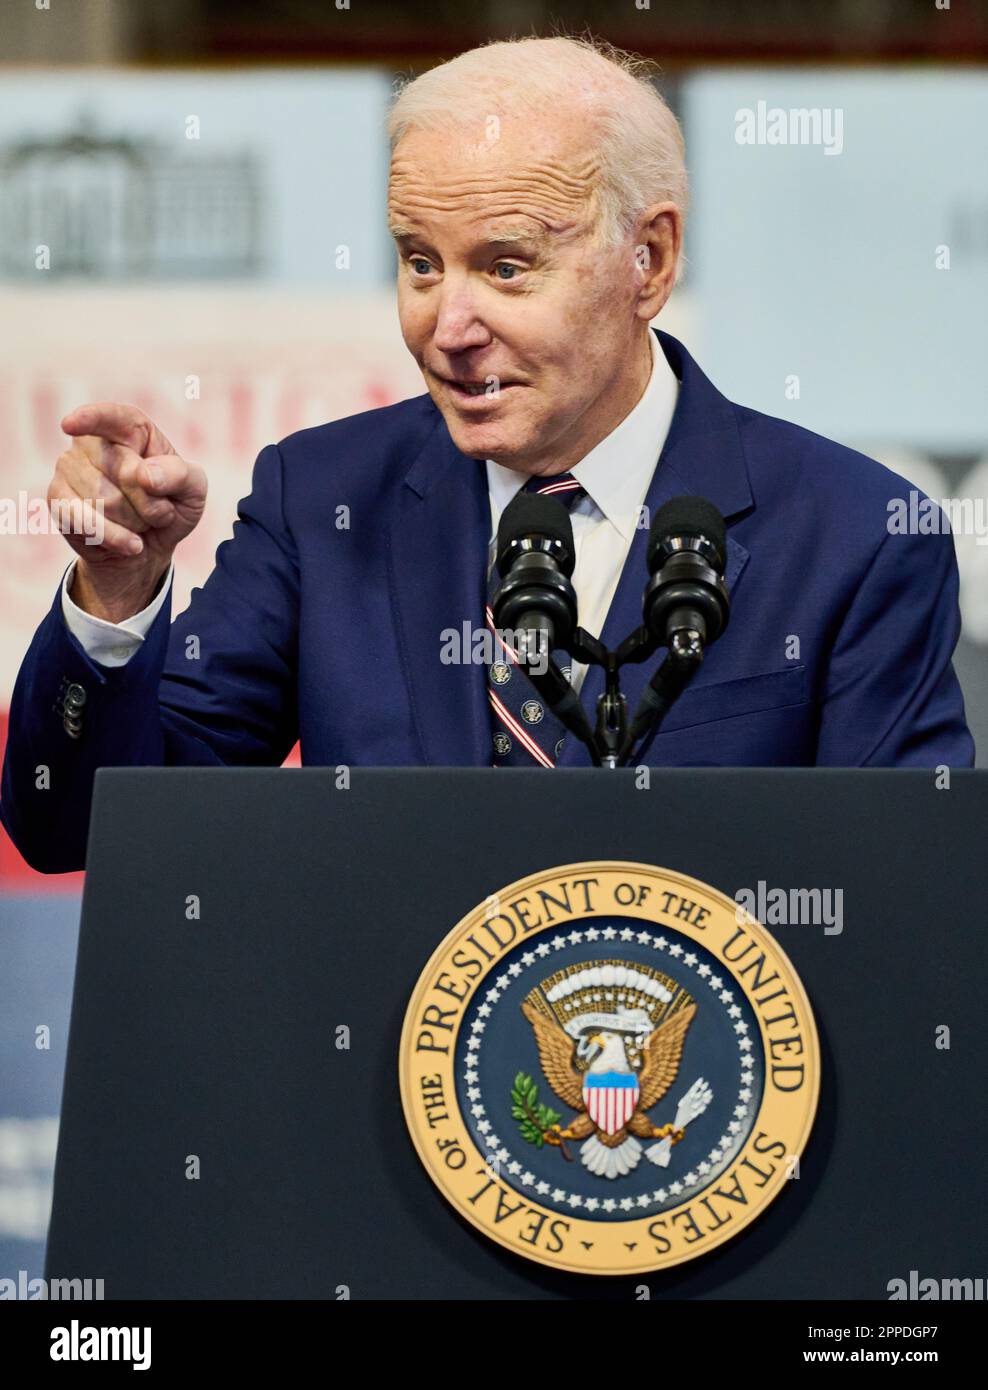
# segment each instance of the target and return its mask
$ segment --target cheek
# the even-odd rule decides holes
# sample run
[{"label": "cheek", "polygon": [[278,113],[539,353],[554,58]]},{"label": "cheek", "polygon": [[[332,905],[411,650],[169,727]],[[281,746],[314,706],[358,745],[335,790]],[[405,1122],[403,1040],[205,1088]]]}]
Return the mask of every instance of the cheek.
[{"label": "cheek", "polygon": [[409,348],[422,343],[428,332],[428,310],[421,296],[413,294],[399,281],[397,293],[397,307],[400,327],[404,341]]}]

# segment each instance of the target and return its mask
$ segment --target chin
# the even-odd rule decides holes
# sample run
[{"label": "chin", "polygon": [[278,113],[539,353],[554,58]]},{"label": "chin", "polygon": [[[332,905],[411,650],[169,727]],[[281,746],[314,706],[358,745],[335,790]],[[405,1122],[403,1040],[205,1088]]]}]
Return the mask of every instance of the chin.
[{"label": "chin", "polygon": [[524,443],[502,425],[492,421],[469,423],[456,416],[452,419],[445,417],[451,438],[460,452],[478,459],[491,459],[508,467],[512,466],[512,459],[524,455]]}]

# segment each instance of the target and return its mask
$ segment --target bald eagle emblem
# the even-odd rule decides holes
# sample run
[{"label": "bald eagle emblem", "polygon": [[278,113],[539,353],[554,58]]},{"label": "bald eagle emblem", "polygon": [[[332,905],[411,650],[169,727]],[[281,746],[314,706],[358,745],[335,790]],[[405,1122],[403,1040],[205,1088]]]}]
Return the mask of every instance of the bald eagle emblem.
[{"label": "bald eagle emblem", "polygon": [[686,1126],[705,1112],[714,1094],[701,1076],[680,1095],[674,1120],[657,1127],[648,1115],[677,1081],[686,1037],[697,1010],[696,1001],[671,978],[649,967],[602,959],[573,966],[545,979],[520,1005],[532,1028],[544,1077],[560,1101],[577,1114],[564,1126],[557,1123],[561,1117],[537,1100],[537,1085],[524,1072],[517,1075],[512,1093],[512,1112],[529,1144],[554,1146],[569,1160],[568,1141],[581,1141],[580,1160],[597,1177],[615,1179],[633,1172],[642,1156],[660,1167],[669,1166],[672,1147],[683,1139]]}]

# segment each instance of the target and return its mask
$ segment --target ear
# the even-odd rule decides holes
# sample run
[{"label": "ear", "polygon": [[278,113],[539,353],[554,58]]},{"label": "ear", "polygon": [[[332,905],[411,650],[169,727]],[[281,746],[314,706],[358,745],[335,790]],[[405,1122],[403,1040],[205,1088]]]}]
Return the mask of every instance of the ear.
[{"label": "ear", "polygon": [[636,304],[636,315],[647,323],[654,318],[666,304],[673,287],[682,243],[683,219],[679,207],[673,202],[663,202],[646,209],[639,220],[634,241],[636,265],[640,280]]}]

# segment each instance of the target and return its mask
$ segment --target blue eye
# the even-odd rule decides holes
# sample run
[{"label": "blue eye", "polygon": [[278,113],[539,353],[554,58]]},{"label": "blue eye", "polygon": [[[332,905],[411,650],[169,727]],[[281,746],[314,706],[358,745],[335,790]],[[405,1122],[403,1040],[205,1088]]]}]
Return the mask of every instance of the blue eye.
[{"label": "blue eye", "polygon": [[[512,263],[506,262],[499,262],[494,266],[496,277],[505,282],[509,282],[515,279],[517,274],[522,268]],[[429,274],[433,268],[430,262],[425,258],[417,256],[408,257],[408,264],[413,274],[423,276]]]}]

